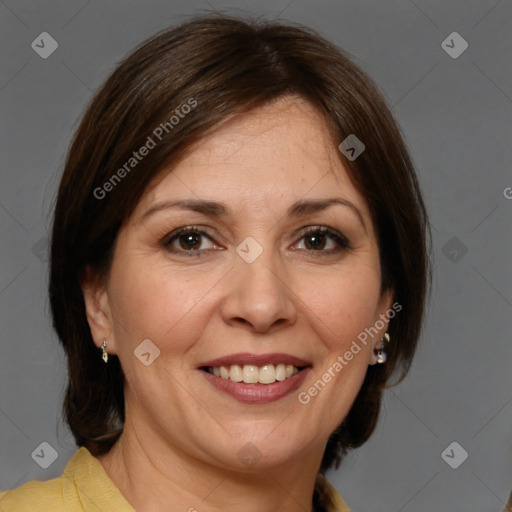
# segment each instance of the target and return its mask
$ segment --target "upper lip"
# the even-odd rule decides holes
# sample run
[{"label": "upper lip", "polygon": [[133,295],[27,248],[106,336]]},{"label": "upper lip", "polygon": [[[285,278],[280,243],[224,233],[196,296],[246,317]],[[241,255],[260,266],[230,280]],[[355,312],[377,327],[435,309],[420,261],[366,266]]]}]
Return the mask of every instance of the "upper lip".
[{"label": "upper lip", "polygon": [[198,367],[213,367],[228,366],[236,364],[243,366],[244,365],[249,365],[262,366],[266,364],[277,364],[281,363],[286,364],[291,364],[297,367],[311,366],[310,362],[295,356],[289,354],[283,353],[253,354],[251,353],[237,353],[203,362]]}]

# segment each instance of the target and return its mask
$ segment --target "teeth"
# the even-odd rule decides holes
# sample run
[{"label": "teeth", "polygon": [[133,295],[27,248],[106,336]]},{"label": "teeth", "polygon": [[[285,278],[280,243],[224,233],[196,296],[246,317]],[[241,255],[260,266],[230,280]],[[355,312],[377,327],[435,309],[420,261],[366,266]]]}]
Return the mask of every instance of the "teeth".
[{"label": "teeth", "polygon": [[247,384],[271,384],[277,381],[282,381],[299,373],[299,369],[293,365],[280,363],[276,365],[270,364],[259,367],[255,365],[246,365],[242,366],[237,364],[232,365],[229,367],[224,366],[216,367],[209,367],[207,371],[218,377],[236,382],[243,382]]},{"label": "teeth", "polygon": [[276,381],[276,372],[275,368],[273,364],[269,364],[264,366],[259,369],[259,382],[263,384],[268,384],[272,383]]},{"label": "teeth", "polygon": [[232,365],[229,372],[229,379],[236,382],[240,382],[242,381],[244,377],[244,373],[242,372],[242,368],[238,365]]},{"label": "teeth", "polygon": [[250,384],[258,383],[259,379],[259,369],[257,366],[251,365],[244,365],[243,370],[243,381],[246,383],[252,383]]},{"label": "teeth", "polygon": [[282,381],[286,379],[286,367],[285,365],[281,363],[276,366],[275,373],[275,377],[277,381]]}]

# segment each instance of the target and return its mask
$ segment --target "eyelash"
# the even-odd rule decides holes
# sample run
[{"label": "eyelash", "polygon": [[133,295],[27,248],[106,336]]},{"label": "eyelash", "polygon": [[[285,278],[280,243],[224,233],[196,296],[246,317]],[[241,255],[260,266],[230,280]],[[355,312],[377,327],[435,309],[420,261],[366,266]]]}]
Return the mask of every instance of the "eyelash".
[{"label": "eyelash", "polygon": [[[325,250],[303,249],[316,257],[329,256],[352,248],[347,238],[337,231],[325,226],[313,226],[300,234],[300,240],[312,235],[326,235],[336,242],[339,246],[335,249]],[[212,249],[199,249],[187,250],[172,248],[171,244],[180,237],[191,233],[205,237],[214,242],[211,236],[198,226],[189,226],[177,230],[165,236],[162,242],[162,246],[170,252],[182,254],[191,257],[200,257],[207,251]]]}]

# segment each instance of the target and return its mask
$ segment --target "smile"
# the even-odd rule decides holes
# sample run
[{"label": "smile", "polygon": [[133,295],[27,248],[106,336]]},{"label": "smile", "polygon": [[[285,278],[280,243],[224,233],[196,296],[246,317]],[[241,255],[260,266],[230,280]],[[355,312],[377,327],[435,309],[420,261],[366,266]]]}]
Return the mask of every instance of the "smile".
[{"label": "smile", "polygon": [[228,366],[207,367],[206,371],[217,377],[235,382],[243,382],[247,384],[258,384],[267,385],[275,383],[277,381],[281,382],[297,374],[302,369],[290,364],[280,363],[276,365],[270,363],[260,367],[255,365],[242,365],[235,364]]},{"label": "smile", "polygon": [[259,354],[242,353],[218,358],[201,363],[198,368],[209,383],[213,385],[217,390],[234,398],[240,402],[252,404],[262,404],[272,402],[281,399],[299,388],[312,368],[312,364],[306,360],[285,353]]}]

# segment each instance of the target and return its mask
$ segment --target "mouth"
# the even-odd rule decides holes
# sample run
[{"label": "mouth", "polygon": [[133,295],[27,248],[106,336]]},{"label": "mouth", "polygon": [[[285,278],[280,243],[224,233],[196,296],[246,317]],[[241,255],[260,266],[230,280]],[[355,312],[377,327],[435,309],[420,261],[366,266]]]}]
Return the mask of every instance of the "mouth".
[{"label": "mouth", "polygon": [[266,403],[280,399],[299,387],[308,372],[312,367],[311,363],[287,354],[269,354],[265,355],[240,354],[209,361],[197,368],[202,371],[209,382],[222,391],[245,403]]},{"label": "mouth", "polygon": [[305,368],[299,367],[289,364],[280,363],[276,365],[270,363],[260,367],[255,365],[242,365],[236,364],[229,366],[219,366],[211,367],[211,366],[200,368],[211,374],[222,379],[229,380],[235,382],[243,382],[246,384],[256,384],[267,385],[286,380],[297,374]]}]

